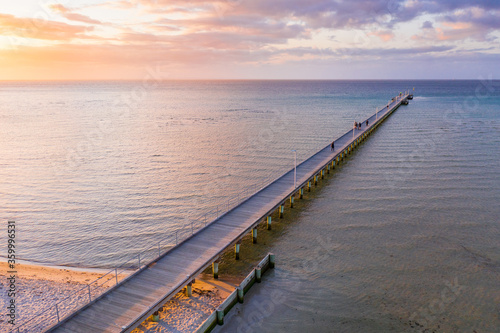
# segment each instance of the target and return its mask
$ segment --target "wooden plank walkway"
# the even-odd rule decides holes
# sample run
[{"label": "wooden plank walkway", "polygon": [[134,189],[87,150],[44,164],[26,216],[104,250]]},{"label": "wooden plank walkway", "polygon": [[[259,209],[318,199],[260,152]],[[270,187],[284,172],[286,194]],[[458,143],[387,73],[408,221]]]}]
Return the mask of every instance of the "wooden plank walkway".
[{"label": "wooden plank walkway", "polygon": [[335,141],[335,150],[331,151],[330,144],[298,165],[296,171],[297,187],[294,186],[294,168],[287,172],[282,176],[243,202],[161,256],[112,288],[96,299],[65,318],[59,323],[50,328],[47,332],[89,333],[94,332],[129,332],[133,330],[216,260],[227,247],[231,246],[287,200],[290,196],[294,195],[325,168],[334,165],[371,133],[387,116],[399,107],[408,95],[403,95],[388,106],[366,120],[370,121],[368,128],[364,120],[361,130],[350,130]]}]

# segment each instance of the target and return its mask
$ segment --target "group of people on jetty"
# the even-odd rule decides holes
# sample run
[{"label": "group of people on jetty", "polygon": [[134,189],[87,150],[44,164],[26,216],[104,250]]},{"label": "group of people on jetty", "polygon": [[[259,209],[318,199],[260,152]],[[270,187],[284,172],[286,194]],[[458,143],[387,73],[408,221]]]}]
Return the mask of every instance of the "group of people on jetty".
[{"label": "group of people on jetty", "polygon": [[[361,129],[362,123],[363,122],[354,122],[354,124],[353,128],[356,129]],[[366,127],[368,127],[369,123],[368,119],[367,121],[366,119]]]},{"label": "group of people on jetty", "polygon": [[[362,125],[362,122],[357,122],[355,121],[353,126],[353,130],[358,129],[360,130]],[[331,146],[331,151],[334,151],[334,145],[335,141],[332,141]],[[370,126],[369,125],[369,121],[367,119],[366,121],[366,127]]]}]

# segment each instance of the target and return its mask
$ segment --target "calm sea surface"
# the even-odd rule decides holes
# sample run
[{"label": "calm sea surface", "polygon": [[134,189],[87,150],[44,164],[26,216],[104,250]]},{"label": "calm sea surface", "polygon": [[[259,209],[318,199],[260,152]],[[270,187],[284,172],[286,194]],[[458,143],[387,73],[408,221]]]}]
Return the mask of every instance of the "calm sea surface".
[{"label": "calm sea surface", "polygon": [[[399,108],[336,173],[280,239],[271,246],[279,261],[278,267],[235,318],[228,323],[228,332],[237,330],[345,332],[392,331],[494,332],[500,325],[500,81],[183,81],[179,82],[142,82],[0,83],[0,204],[3,221],[16,220],[19,257],[33,262],[84,267],[111,267],[163,238],[201,223],[205,211],[221,209],[248,187],[276,177],[294,165],[293,148],[300,162],[352,127],[352,122],[369,116],[401,90],[415,88],[415,97],[409,106]],[[258,302],[271,299],[264,312]],[[273,289],[280,289],[283,293],[269,297]]]}]

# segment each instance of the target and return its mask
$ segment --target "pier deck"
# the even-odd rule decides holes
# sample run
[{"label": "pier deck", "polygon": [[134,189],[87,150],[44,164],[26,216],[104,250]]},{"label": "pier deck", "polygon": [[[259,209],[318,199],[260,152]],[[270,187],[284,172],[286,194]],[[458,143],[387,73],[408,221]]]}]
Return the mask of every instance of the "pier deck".
[{"label": "pier deck", "polygon": [[[343,156],[363,139],[391,113],[399,107],[407,95],[397,97],[389,105],[364,121],[361,130],[350,130],[335,141],[335,150],[331,151],[330,144],[297,166],[296,171],[296,188],[294,184],[294,172],[293,168],[234,208],[164,254],[112,288],[90,303],[65,318],[46,332],[130,332],[146,319],[208,267],[230,246],[234,244],[259,224],[265,218],[292,196],[299,192],[308,182],[329,165],[336,165]],[[366,120],[370,122],[366,127]]]}]

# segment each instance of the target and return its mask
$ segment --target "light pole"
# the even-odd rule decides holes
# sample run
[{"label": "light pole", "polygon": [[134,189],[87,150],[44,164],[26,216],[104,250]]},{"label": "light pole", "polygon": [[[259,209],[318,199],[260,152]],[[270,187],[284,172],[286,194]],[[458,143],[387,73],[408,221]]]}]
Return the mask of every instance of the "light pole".
[{"label": "light pole", "polygon": [[294,188],[298,187],[296,185],[296,176],[297,160],[297,154],[296,150],[292,150],[290,151],[294,152]]}]

